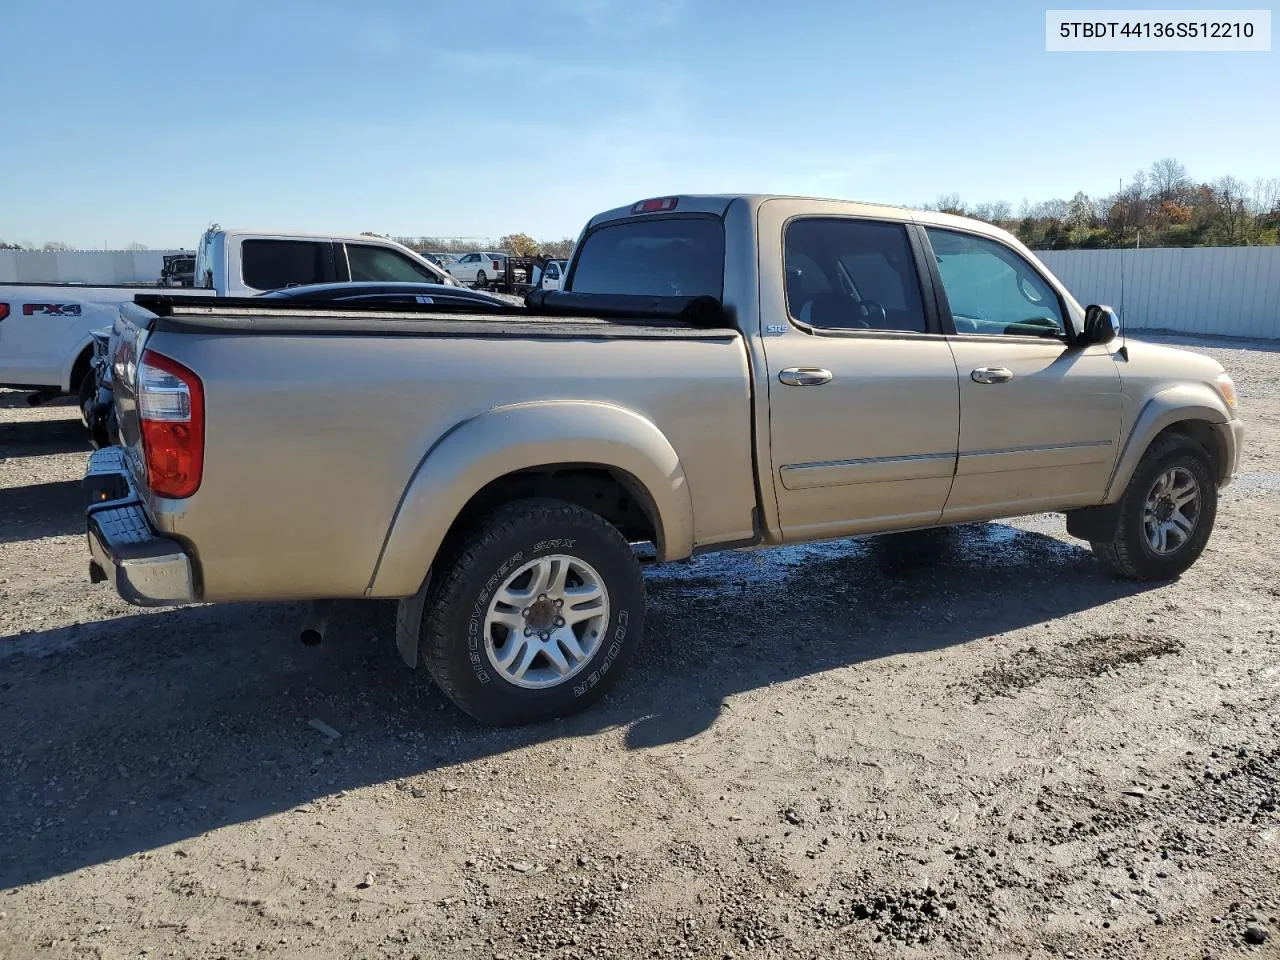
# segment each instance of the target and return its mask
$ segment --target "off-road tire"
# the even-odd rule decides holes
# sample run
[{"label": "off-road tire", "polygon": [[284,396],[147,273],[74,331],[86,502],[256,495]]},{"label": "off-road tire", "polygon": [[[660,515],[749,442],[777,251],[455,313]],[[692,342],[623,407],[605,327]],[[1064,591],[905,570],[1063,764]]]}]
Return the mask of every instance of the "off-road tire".
[{"label": "off-road tire", "polygon": [[[1198,559],[1210,536],[1215,522],[1218,496],[1209,455],[1201,445],[1187,436],[1169,435],[1156,440],[1142,457],[1121,498],[1114,537],[1109,541],[1090,541],[1093,552],[1116,573],[1123,577],[1136,580],[1156,581],[1176,578]],[[1201,502],[1195,525],[1187,539],[1172,552],[1162,555],[1150,549],[1143,528],[1144,508],[1152,486],[1161,475],[1176,467],[1182,467],[1191,473],[1199,486]]]},{"label": "off-road tire", "polygon": [[[428,593],[419,632],[421,657],[439,689],[458,707],[477,720],[495,726],[509,726],[564,716],[584,709],[598,701],[615,683],[638,647],[644,626],[645,589],[640,569],[628,543],[618,530],[598,515],[570,503],[552,499],[524,499],[496,509],[463,534],[439,568],[441,573]],[[485,649],[484,624],[489,603],[509,573],[528,561],[547,555],[568,555],[586,562],[598,572],[608,593],[609,612],[603,639],[587,664],[576,674],[557,685],[542,689],[526,689],[511,682],[491,663]]]}]

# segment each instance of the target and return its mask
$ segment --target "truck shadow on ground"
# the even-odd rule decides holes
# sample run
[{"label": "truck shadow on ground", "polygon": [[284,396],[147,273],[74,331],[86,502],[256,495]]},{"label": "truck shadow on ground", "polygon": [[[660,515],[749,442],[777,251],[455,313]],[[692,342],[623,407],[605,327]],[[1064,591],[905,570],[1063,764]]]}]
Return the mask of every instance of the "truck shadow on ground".
[{"label": "truck shadow on ground", "polygon": [[79,419],[56,419],[0,423],[0,449],[6,459],[11,459],[77,452],[90,452],[88,430]]},{"label": "truck shadow on ground", "polygon": [[[959,551],[925,567],[890,573],[863,542],[841,541],[764,552],[715,555],[649,571],[648,640],[611,697],[588,712],[569,719],[511,730],[484,729],[456,711],[423,677],[405,670],[392,647],[395,607],[388,602],[341,605],[324,645],[306,649],[296,641],[299,605],[251,604],[200,607],[120,616],[108,621],[0,638],[0,836],[0,889],[26,884],[286,810],[328,794],[502,754],[540,742],[624,727],[632,750],[677,741],[713,727],[727,697],[785,681],[892,655],[907,655],[966,643],[1095,607],[1144,589],[1108,578],[1085,551],[1049,536],[994,525],[964,532]],[[314,718],[341,732],[332,740],[308,724]]]},{"label": "truck shadow on ground", "polygon": [[0,488],[0,544],[85,532],[83,497],[80,479],[33,484],[25,486]]}]

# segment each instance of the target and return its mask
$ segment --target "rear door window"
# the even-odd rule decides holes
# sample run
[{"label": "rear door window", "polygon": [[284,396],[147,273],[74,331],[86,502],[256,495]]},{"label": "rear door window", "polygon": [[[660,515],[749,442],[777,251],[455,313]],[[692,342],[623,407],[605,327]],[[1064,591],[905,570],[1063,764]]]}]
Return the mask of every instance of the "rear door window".
[{"label": "rear door window", "polygon": [[876,330],[924,333],[928,329],[917,272],[906,231],[903,224],[848,218],[805,218],[792,221],[785,230],[784,247],[788,307],[791,317],[816,328],[843,330]]},{"label": "rear door window", "polygon": [[424,264],[415,261],[395,250],[366,244],[346,244],[351,281],[380,281],[441,283],[440,277]]},{"label": "rear door window", "polygon": [[242,275],[245,285],[258,290],[271,290],[291,286],[320,283],[328,281],[326,262],[331,254],[328,242],[267,239],[248,239],[242,242]]},{"label": "rear door window", "polygon": [[724,260],[724,228],[719,218],[661,217],[652,219],[616,222],[593,230],[585,237],[568,284],[568,290],[584,293],[661,296],[710,296],[720,300],[723,290]]}]

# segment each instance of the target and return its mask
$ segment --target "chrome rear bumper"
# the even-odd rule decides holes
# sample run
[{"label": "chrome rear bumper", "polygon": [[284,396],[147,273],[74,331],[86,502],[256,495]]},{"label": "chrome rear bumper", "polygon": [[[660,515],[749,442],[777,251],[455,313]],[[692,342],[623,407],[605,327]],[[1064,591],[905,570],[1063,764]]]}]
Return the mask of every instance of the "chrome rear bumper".
[{"label": "chrome rear bumper", "polygon": [[132,604],[142,606],[162,606],[194,602],[197,598],[192,561],[180,544],[156,533],[151,526],[125,465],[121,448],[112,446],[95,451],[90,458],[83,484],[86,507],[87,538],[90,557],[90,578],[92,582],[109,581],[122,598]]}]

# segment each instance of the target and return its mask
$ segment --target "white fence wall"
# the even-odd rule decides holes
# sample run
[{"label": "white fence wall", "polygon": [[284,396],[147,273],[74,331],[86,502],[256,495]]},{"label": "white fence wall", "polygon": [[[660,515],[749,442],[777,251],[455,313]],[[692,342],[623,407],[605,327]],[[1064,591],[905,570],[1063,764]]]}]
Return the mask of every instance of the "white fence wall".
[{"label": "white fence wall", "polygon": [[1036,253],[1082,304],[1099,303],[1112,305],[1120,313],[1126,329],[1167,330],[1198,334],[1261,338],[1280,338],[1280,247],[1216,247],[1041,251]]},{"label": "white fence wall", "polygon": [[40,283],[47,282],[75,282],[89,284],[117,284],[139,282],[155,282],[161,274],[164,255],[182,252],[177,250],[119,251],[71,251],[55,252],[0,250],[0,282]]}]

